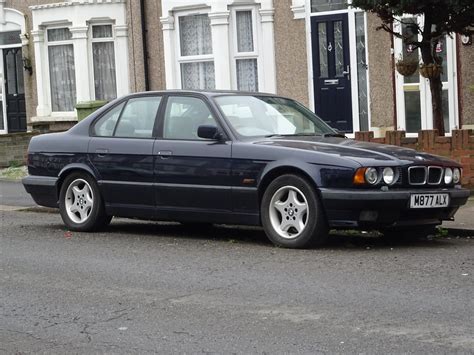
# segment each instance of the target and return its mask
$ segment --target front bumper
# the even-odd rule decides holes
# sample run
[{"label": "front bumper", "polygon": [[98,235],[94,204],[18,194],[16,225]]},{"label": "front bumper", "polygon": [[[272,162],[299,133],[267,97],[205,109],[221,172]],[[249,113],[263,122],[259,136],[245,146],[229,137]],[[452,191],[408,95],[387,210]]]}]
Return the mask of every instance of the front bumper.
[{"label": "front bumper", "polygon": [[[332,189],[320,188],[320,193],[330,227],[339,228],[350,228],[354,227],[367,228],[393,227],[428,224],[440,224],[444,220],[451,220],[459,208],[466,203],[470,194],[470,190],[459,188],[431,189],[394,189],[386,191],[378,190]],[[448,193],[450,197],[449,207],[443,208],[409,209],[410,197],[412,193]]]},{"label": "front bumper", "polygon": [[57,177],[39,176],[30,175],[22,179],[22,182],[27,192],[30,193],[33,199],[38,205],[43,206],[55,208],[58,207],[58,194],[57,183],[58,179]]}]

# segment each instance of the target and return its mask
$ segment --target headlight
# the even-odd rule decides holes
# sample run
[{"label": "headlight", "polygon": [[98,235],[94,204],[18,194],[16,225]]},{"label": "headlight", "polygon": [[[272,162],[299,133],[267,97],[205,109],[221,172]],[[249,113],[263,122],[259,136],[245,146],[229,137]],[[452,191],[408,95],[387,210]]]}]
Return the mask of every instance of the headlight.
[{"label": "headlight", "polygon": [[453,171],[453,182],[454,184],[458,184],[460,182],[461,178],[461,170],[458,168],[454,168]]},{"label": "headlight", "polygon": [[447,185],[452,183],[453,179],[453,170],[450,168],[446,168],[445,170],[444,177],[444,181]]},{"label": "headlight", "polygon": [[373,168],[367,168],[365,172],[365,179],[367,182],[368,183],[372,185],[376,184],[378,181],[378,174],[377,169]]},{"label": "headlight", "polygon": [[393,169],[389,167],[387,167],[383,169],[383,180],[387,185],[391,185],[394,181],[395,177],[395,174]]}]

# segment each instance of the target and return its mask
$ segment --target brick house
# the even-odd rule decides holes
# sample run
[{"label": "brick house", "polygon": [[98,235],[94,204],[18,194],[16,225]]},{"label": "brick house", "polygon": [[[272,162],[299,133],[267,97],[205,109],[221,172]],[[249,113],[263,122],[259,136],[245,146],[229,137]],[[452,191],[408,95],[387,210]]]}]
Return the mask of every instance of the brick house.
[{"label": "brick house", "polygon": [[[32,128],[63,129],[77,121],[75,106],[78,101],[107,100],[134,91],[182,88],[234,89],[273,92],[294,98],[306,104],[336,128],[346,131],[352,137],[356,131],[373,130],[376,137],[391,129],[406,130],[408,136],[417,134],[418,130],[432,128],[429,87],[425,79],[416,73],[410,77],[403,77],[395,71],[395,59],[418,54],[387,33],[375,30],[380,22],[376,17],[348,6],[344,0],[66,0],[0,0],[0,91],[0,133],[19,132]],[[437,51],[444,58],[443,91],[446,125],[449,131],[458,128],[474,128],[474,93],[470,88],[474,83],[474,48],[469,40],[456,36],[444,38]]]}]

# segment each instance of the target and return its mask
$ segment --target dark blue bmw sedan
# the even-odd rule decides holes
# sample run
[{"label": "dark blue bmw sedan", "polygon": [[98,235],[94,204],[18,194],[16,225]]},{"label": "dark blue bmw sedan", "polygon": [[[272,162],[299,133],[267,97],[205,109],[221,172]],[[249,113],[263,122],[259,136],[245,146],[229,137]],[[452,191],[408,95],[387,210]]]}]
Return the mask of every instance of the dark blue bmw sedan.
[{"label": "dark blue bmw sedan", "polygon": [[346,138],[331,128],[306,107],[291,99],[265,94],[226,92],[163,91],[133,94],[113,101],[66,132],[36,136],[31,141],[28,154],[28,176],[23,181],[25,188],[39,205],[59,208],[63,221],[70,230],[91,231],[106,227],[114,216],[177,221],[184,223],[215,223],[261,225],[272,242],[280,246],[299,248],[322,245],[327,239],[329,228],[351,228],[378,229],[388,237],[402,234],[417,237],[426,235],[444,220],[452,219],[459,207],[466,203],[469,192],[460,186],[462,169],[458,163],[448,159],[394,146],[357,142]]}]

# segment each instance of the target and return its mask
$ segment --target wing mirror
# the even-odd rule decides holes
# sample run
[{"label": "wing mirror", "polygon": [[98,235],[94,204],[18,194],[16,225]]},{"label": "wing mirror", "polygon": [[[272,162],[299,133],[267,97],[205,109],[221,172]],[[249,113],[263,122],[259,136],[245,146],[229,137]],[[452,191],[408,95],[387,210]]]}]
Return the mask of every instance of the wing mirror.
[{"label": "wing mirror", "polygon": [[222,133],[219,129],[218,127],[211,125],[200,125],[197,132],[198,136],[198,137],[206,139],[217,140],[221,141],[224,137]]}]

